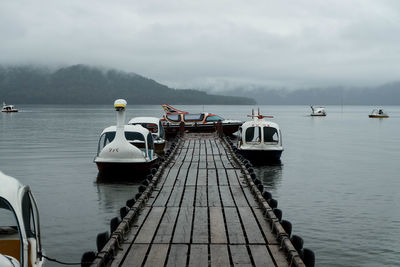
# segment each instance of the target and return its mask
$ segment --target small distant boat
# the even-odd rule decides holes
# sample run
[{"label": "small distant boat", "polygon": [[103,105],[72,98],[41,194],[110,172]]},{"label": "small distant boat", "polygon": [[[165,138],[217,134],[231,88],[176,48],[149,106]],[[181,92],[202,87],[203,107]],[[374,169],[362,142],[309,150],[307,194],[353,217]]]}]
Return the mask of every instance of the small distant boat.
[{"label": "small distant boat", "polygon": [[373,109],[371,113],[370,115],[369,113],[369,118],[389,118],[389,116],[384,112],[382,108],[377,108],[379,109]]},{"label": "small distant boat", "polygon": [[4,222],[0,226],[0,266],[9,267],[7,266],[34,267],[42,267],[44,260],[41,244],[39,214],[35,198],[29,187],[22,184],[17,180],[0,172],[0,222]]},{"label": "small distant boat", "polygon": [[[125,125],[125,111],[127,103],[124,99],[119,99],[115,101],[114,106],[117,112],[117,125],[109,127],[103,130],[99,140],[97,156],[94,161],[98,167],[99,173],[98,179],[115,181],[120,180],[130,180],[143,177],[143,175],[149,172],[152,165],[158,161],[158,157],[154,152],[154,146],[152,134],[146,129],[139,125]],[[137,147],[138,143],[142,148]]]},{"label": "small distant boat", "polygon": [[175,135],[179,132],[181,123],[184,125],[184,130],[191,132],[215,132],[217,128],[217,123],[221,122],[223,131],[225,135],[231,135],[237,131],[243,122],[236,120],[227,120],[215,114],[203,112],[201,113],[192,114],[188,112],[179,110],[167,104],[163,104],[162,106],[166,114],[165,114],[161,120],[167,135]]},{"label": "small distant boat", "polygon": [[15,108],[14,105],[7,105],[3,102],[2,112],[10,113],[17,112],[18,112],[18,109]]},{"label": "small distant boat", "polygon": [[310,107],[312,111],[313,112],[309,115],[312,116],[326,116],[326,112],[324,107],[314,107],[311,105]]},{"label": "small distant boat", "polygon": [[264,119],[265,118],[273,118],[273,116],[265,116],[260,114],[259,109],[257,114],[254,114],[254,109],[251,115],[247,116],[253,118],[253,120],[245,122],[239,129],[237,147],[240,154],[241,154],[255,164],[264,164],[274,162],[279,162],[281,155],[284,150],[282,144],[281,131],[278,124]]},{"label": "small distant boat", "polygon": [[[145,128],[149,130],[153,136],[155,152],[160,153],[164,152],[165,145],[166,143],[165,136],[165,132],[160,119],[159,118],[151,117],[136,117],[131,119],[128,123],[128,125],[140,125]],[[134,145],[141,148],[140,144],[136,144]]]}]

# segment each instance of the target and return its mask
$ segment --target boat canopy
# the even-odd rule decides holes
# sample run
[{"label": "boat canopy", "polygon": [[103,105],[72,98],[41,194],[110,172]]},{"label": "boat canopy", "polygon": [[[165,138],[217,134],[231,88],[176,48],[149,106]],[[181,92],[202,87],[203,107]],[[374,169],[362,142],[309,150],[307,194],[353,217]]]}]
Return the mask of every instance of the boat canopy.
[{"label": "boat canopy", "polygon": [[244,143],[242,144],[249,143],[255,143],[255,142],[259,143],[276,144],[280,143],[280,132],[279,127],[276,123],[263,121],[259,122],[249,121],[251,122],[246,122],[240,127],[239,132],[239,138]]}]

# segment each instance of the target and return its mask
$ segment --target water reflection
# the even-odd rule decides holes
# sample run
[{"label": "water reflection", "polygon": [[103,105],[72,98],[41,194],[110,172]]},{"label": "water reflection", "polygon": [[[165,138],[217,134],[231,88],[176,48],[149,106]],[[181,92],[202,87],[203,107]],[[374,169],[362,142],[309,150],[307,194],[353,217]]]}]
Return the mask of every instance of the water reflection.
[{"label": "water reflection", "polygon": [[122,206],[125,206],[126,201],[134,197],[138,191],[140,184],[101,184],[97,183],[97,190],[100,207],[103,211],[105,213],[113,212],[117,213]]},{"label": "water reflection", "polygon": [[259,166],[255,167],[255,172],[257,176],[258,177],[259,177],[263,185],[268,189],[277,189],[277,186],[281,185],[283,164],[277,164],[265,166]]}]

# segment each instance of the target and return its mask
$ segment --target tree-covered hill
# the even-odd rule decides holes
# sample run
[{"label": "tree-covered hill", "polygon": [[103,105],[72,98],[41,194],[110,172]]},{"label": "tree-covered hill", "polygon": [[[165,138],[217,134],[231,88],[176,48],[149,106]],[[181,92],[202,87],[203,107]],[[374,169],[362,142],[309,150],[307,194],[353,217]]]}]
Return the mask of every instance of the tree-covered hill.
[{"label": "tree-covered hill", "polygon": [[232,96],[212,95],[202,91],[187,89],[172,89],[155,81],[136,74],[108,69],[104,69],[82,65],[74,65],[52,71],[48,69],[31,66],[0,66],[0,100],[8,103],[41,104],[108,104],[118,98],[125,98],[130,104],[159,104],[164,103],[177,104],[256,104],[252,98]]}]

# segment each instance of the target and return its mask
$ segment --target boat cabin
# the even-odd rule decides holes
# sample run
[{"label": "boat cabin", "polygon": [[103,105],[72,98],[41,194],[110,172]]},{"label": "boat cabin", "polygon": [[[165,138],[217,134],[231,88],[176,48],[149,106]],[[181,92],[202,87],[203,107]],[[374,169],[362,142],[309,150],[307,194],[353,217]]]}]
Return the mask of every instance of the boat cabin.
[{"label": "boat cabin", "polygon": [[324,107],[318,107],[310,106],[310,107],[312,111],[313,112],[309,115],[314,116],[326,116],[326,112]]},{"label": "boat cabin", "polygon": [[18,112],[18,109],[15,108],[14,105],[7,105],[3,102],[2,112],[10,113],[13,112]]},{"label": "boat cabin", "polygon": [[4,266],[15,266],[11,262],[18,262],[17,266],[26,267],[35,267],[42,266],[43,262],[42,251],[40,237],[39,214],[35,199],[29,187],[22,185],[19,181],[0,172],[0,258],[0,262],[6,258],[9,264]]},{"label": "boat cabin", "polygon": [[245,122],[239,129],[238,135],[239,145],[240,148],[243,145],[260,145],[264,144],[269,145],[281,145],[281,142],[279,126],[275,123],[271,122],[266,122],[264,125],[263,123]]},{"label": "boat cabin", "polygon": [[151,117],[136,117],[131,119],[128,123],[128,125],[140,125],[148,130],[152,133],[154,139],[163,138],[165,138],[165,133],[160,119],[159,118]]},{"label": "boat cabin", "polygon": [[188,113],[184,114],[165,114],[162,120],[166,123],[167,122],[171,123],[178,124],[183,121],[186,124],[192,124],[196,123],[201,124],[212,123],[216,123],[219,121],[224,121],[224,118],[221,117],[217,115],[209,113],[205,113],[191,114]]},{"label": "boat cabin", "polygon": [[370,115],[368,116],[371,118],[387,118],[389,117],[388,114],[385,113],[382,108],[376,108],[378,109],[373,109]]}]

